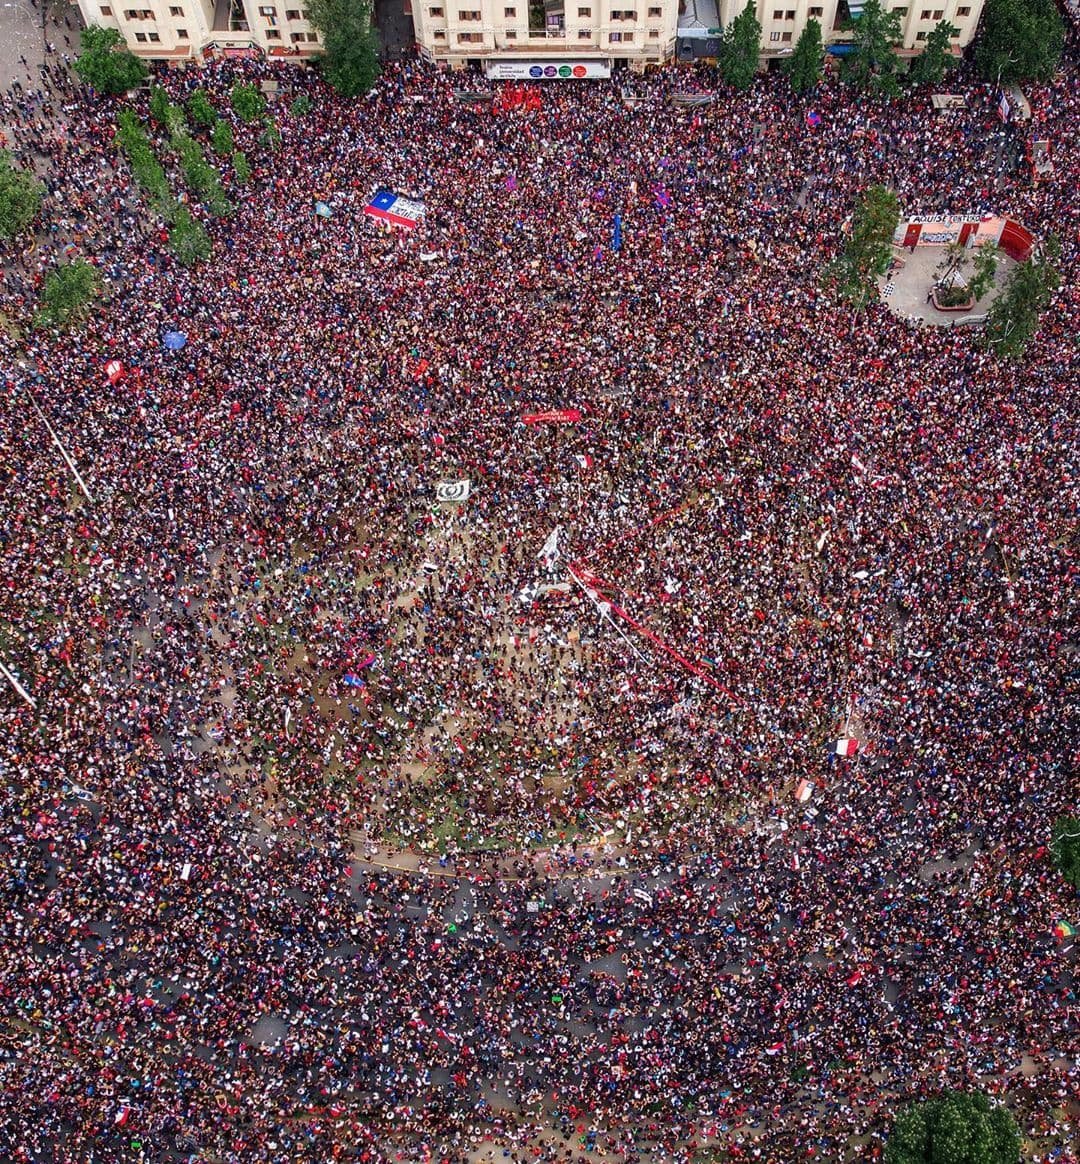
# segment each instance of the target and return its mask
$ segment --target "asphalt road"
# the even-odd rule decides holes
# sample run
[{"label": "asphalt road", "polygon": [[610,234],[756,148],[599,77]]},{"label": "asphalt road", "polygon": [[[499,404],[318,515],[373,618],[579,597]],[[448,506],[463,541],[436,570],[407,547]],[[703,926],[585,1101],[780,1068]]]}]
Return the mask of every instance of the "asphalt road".
[{"label": "asphalt road", "polygon": [[[32,7],[28,0],[0,0],[0,91],[6,90],[16,79],[26,88],[30,86],[39,87],[38,65],[44,61],[43,35],[40,26],[40,11]],[[29,69],[21,63],[20,57],[26,58]]]}]

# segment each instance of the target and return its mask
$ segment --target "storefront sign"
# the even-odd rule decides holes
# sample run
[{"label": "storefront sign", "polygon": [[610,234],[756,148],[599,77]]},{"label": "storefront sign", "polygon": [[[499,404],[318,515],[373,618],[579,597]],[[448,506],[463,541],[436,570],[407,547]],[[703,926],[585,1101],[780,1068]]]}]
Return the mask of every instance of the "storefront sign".
[{"label": "storefront sign", "polygon": [[493,80],[530,80],[535,81],[557,79],[608,79],[611,75],[611,68],[607,62],[591,61],[568,62],[564,61],[545,61],[541,62],[489,60],[485,62],[486,77]]}]

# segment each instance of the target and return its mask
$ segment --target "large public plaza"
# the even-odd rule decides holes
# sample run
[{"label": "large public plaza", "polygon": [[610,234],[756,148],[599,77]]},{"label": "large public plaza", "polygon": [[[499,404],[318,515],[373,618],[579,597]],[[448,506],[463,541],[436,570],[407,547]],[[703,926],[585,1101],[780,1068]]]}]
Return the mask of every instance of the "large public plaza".
[{"label": "large public plaza", "polygon": [[[233,209],[218,216],[184,193],[213,250],[186,268],[115,137],[122,113],[135,114],[179,195],[186,188],[143,88],[120,98],[91,94],[64,66],[59,26],[44,74],[31,59],[0,104],[5,145],[47,185],[37,230],[5,250],[0,309],[0,806],[0,1158],[20,1164],[194,1161],[838,1161],[879,1159],[897,1108],[945,1089],[981,1089],[1015,1113],[1028,1161],[1078,1160],[1076,950],[1053,927],[1080,910],[1048,857],[1051,826],[1077,799],[1077,297],[1080,80],[1071,43],[1051,84],[1024,87],[1032,120],[1002,122],[997,91],[959,64],[943,111],[919,88],[891,102],[856,95],[831,76],[803,100],[774,72],[736,94],[706,68],[523,87],[392,62],[366,98],[343,101],[310,71],[235,59],[155,75],[176,106],[201,86],[252,171],[206,149]],[[873,184],[894,190],[905,220],[1022,224],[1034,239],[1058,238],[1061,281],[1022,359],[1001,358],[973,321],[889,303],[927,249],[898,245],[880,297],[855,312],[826,279],[860,194]],[[76,328],[35,323],[47,271],[82,257],[98,270],[102,292]],[[235,81],[267,85],[267,122],[244,123],[229,101]],[[1053,175],[1038,182],[1024,156],[1034,134],[1055,143]]]}]

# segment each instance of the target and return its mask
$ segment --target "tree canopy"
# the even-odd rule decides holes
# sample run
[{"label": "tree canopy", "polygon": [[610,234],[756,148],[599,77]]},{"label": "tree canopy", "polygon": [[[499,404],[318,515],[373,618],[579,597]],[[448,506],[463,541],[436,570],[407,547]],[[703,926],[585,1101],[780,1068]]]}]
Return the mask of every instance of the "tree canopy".
[{"label": "tree canopy", "polygon": [[886,1164],[1019,1164],[1021,1139],[1015,1120],[1005,1107],[993,1104],[983,1093],[952,1092],[903,1109],[897,1116],[885,1150]]},{"label": "tree canopy", "polygon": [[986,80],[1004,83],[1035,81],[1046,82],[1052,79],[1064,47],[1065,35],[1064,23],[1054,0],[986,0],[974,54],[975,65]]},{"label": "tree canopy", "polygon": [[1037,247],[1029,259],[1017,265],[1010,274],[1001,293],[991,306],[987,317],[986,340],[992,351],[1002,357],[1011,359],[1020,356],[1037,330],[1041,313],[1048,307],[1053,293],[1060,284],[1060,275],[1053,261],[1060,251],[1060,245],[1052,237],[1041,247]]},{"label": "tree canopy", "polygon": [[42,295],[42,305],[37,318],[40,324],[61,328],[66,328],[80,321],[87,314],[92,299],[101,291],[101,278],[95,267],[85,260],[80,258],[68,264],[57,266],[47,275]]},{"label": "tree canopy", "polygon": [[1053,828],[1051,850],[1057,867],[1064,879],[1076,888],[1080,890],[1080,818],[1069,816],[1061,816],[1055,823]]},{"label": "tree canopy", "polygon": [[950,48],[952,38],[957,35],[958,30],[946,20],[940,20],[928,36],[922,53],[916,58],[911,66],[909,76],[913,84],[940,85],[948,69],[955,63]]},{"label": "tree canopy", "polygon": [[341,96],[351,97],[367,93],[377,80],[380,70],[377,44],[371,24],[371,0],[310,0],[310,22],[321,34],[324,50],[319,66],[325,79]]},{"label": "tree canopy", "polygon": [[10,152],[0,150],[0,238],[11,239],[23,233],[31,224],[39,211],[44,194],[44,186],[30,173],[12,166]]},{"label": "tree canopy", "polygon": [[748,0],[747,5],[725,30],[720,50],[719,69],[725,81],[737,90],[746,90],[752,85],[757,69],[760,48],[761,26],[756,17],[755,7],[752,0]]},{"label": "tree canopy", "polygon": [[842,79],[862,90],[875,91],[887,96],[894,96],[900,91],[896,77],[898,61],[894,46],[902,37],[901,17],[896,11],[883,9],[882,0],[868,0],[861,13],[854,23],[854,52],[844,59],[841,73]]},{"label": "tree canopy", "polygon": [[139,85],[147,75],[146,66],[125,47],[123,39],[118,30],[91,25],[82,31],[80,50],[73,67],[83,81],[99,92],[107,94],[121,94]]},{"label": "tree canopy", "polygon": [[207,259],[210,255],[212,247],[208,234],[202,224],[192,217],[187,208],[181,207],[178,211],[169,233],[169,241],[170,247],[180,264],[188,268],[198,261]]},{"label": "tree canopy", "polygon": [[816,18],[808,19],[796,44],[793,54],[786,63],[784,68],[794,93],[801,95],[813,89],[820,82],[823,66],[823,48],[821,24]]},{"label": "tree canopy", "polygon": [[865,309],[876,292],[875,277],[884,272],[891,256],[892,239],[899,222],[899,204],[895,193],[885,187],[878,185],[867,189],[854,210],[844,249],[826,271],[835,279],[839,293],[858,310]]},{"label": "tree canopy", "polygon": [[263,116],[266,108],[266,101],[259,89],[253,84],[238,81],[233,86],[231,92],[231,104],[237,115],[243,123],[250,124]]}]

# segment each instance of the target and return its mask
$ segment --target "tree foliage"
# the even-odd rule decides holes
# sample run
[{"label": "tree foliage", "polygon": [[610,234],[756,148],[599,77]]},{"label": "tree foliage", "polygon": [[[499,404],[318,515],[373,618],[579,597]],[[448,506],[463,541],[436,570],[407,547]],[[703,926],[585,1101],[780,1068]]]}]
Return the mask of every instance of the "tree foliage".
[{"label": "tree foliage", "polygon": [[58,266],[47,274],[42,295],[42,306],[37,317],[38,324],[64,329],[84,318],[94,297],[100,293],[101,281],[97,269],[84,259],[77,259],[71,263]]},{"label": "tree foliage", "polygon": [[146,66],[125,47],[119,30],[91,25],[82,31],[80,52],[73,66],[80,79],[97,91],[106,94],[118,94],[126,92],[140,84],[147,75]]},{"label": "tree foliage", "polygon": [[187,112],[194,123],[205,128],[212,127],[218,122],[218,117],[213,105],[205,89],[197,88],[192,92],[187,101]]},{"label": "tree foliage", "polygon": [[250,164],[245,153],[241,151],[235,151],[232,156],[235,177],[238,183],[242,185],[246,184],[250,180],[251,174],[251,169]]},{"label": "tree foliage", "polygon": [[797,42],[793,53],[785,65],[785,71],[794,93],[801,95],[813,89],[821,79],[823,64],[823,49],[821,25],[817,19],[811,17],[807,21]]},{"label": "tree foliage", "polygon": [[241,121],[245,124],[250,124],[263,116],[266,108],[265,98],[256,86],[252,84],[238,81],[233,86],[231,92],[231,102],[233,109]]},{"label": "tree foliage", "polygon": [[275,152],[281,148],[281,135],[272,117],[268,116],[264,118],[264,128],[258,139],[260,144],[269,150]]},{"label": "tree foliage", "polygon": [[843,251],[826,271],[835,280],[838,292],[858,310],[864,309],[876,293],[875,277],[885,271],[891,256],[892,239],[899,222],[899,205],[896,195],[885,187],[878,185],[867,189],[853,212],[850,228]]},{"label": "tree foliage", "polygon": [[756,75],[760,48],[761,26],[757,19],[753,0],[748,0],[747,5],[725,30],[720,50],[719,67],[724,80],[736,90],[747,90],[752,84]]},{"label": "tree foliage", "polygon": [[308,115],[311,111],[313,107],[312,99],[306,94],[301,94],[294,99],[290,107],[291,114],[296,117],[303,117]]},{"label": "tree foliage", "polygon": [[214,124],[210,136],[211,146],[217,154],[224,156],[232,153],[234,146],[234,141],[232,129],[229,123],[223,119],[217,119]]},{"label": "tree foliage", "polygon": [[975,47],[974,58],[976,66],[986,80],[1004,83],[1034,81],[1047,82],[1052,79],[1064,47],[1065,35],[1063,20],[1054,0],[987,0],[982,14],[980,34]]},{"label": "tree foliage", "polygon": [[174,211],[174,203],[165,173],[136,114],[129,110],[124,110],[119,114],[116,141],[127,157],[136,181],[148,194],[157,211],[168,219]]},{"label": "tree foliage", "polygon": [[902,37],[901,17],[896,11],[883,9],[882,0],[868,0],[861,14],[854,23],[854,51],[843,60],[841,78],[861,90],[876,92],[886,96],[894,96],[900,91],[896,76],[898,61],[894,46]]},{"label": "tree foliage", "polygon": [[11,163],[11,154],[6,151],[0,151],[0,238],[11,239],[23,233],[31,224],[39,211],[44,194],[44,187],[31,173],[14,167]]},{"label": "tree foliage", "polygon": [[324,50],[319,66],[325,79],[342,97],[353,97],[368,92],[377,80],[380,70],[377,44],[371,24],[371,0],[310,0],[310,22],[321,34]]},{"label": "tree foliage", "polygon": [[951,1092],[906,1108],[898,1114],[886,1145],[885,1158],[887,1164],[1018,1164],[1020,1157],[1020,1135],[1012,1115],[1005,1107],[993,1104],[983,1093]]},{"label": "tree foliage", "polygon": [[1080,818],[1069,816],[1061,816],[1053,825],[1051,849],[1055,864],[1064,879],[1076,889],[1080,889]]},{"label": "tree foliage", "polygon": [[973,266],[973,276],[968,280],[967,287],[970,295],[977,301],[984,297],[994,285],[1000,253],[995,242],[987,240],[980,245],[975,254]]},{"label": "tree foliage", "polygon": [[165,125],[170,104],[166,90],[161,85],[154,85],[151,90],[149,104],[149,112],[154,121],[163,126]]},{"label": "tree foliage", "polygon": [[1053,293],[1060,284],[1060,275],[1053,261],[1061,251],[1056,239],[1050,238],[1043,247],[1036,249],[1028,260],[1017,265],[1010,274],[1001,293],[991,306],[987,316],[986,339],[988,344],[998,356],[1011,359],[1020,356],[1037,330],[1041,313],[1049,306]]},{"label": "tree foliage", "polygon": [[203,225],[195,219],[185,207],[181,207],[178,211],[169,234],[169,245],[178,262],[188,268],[199,261],[209,258],[212,248],[210,239]]},{"label": "tree foliage", "polygon": [[952,38],[957,35],[958,30],[946,20],[940,20],[928,36],[923,51],[912,64],[909,75],[912,83],[917,85],[940,86],[946,72],[954,63],[950,48]]},{"label": "tree foliage", "polygon": [[205,154],[199,142],[186,133],[179,133],[172,138],[172,145],[179,157],[186,182],[193,194],[201,201],[207,204],[216,215],[223,217],[232,212],[233,207],[225,195],[217,169],[206,161]]}]

